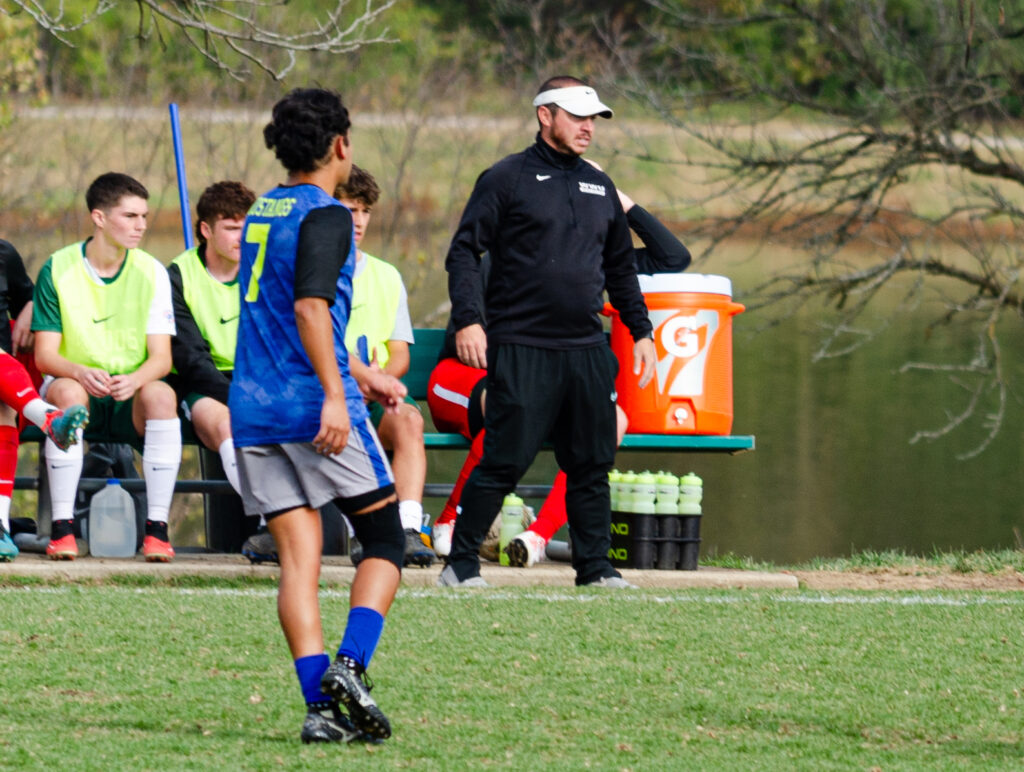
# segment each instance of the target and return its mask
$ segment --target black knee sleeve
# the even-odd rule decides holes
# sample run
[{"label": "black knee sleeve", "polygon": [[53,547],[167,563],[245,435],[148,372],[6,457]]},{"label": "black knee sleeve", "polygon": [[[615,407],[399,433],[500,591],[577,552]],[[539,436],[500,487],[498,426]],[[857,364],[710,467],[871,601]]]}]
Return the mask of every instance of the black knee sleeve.
[{"label": "black knee sleeve", "polygon": [[393,501],[378,509],[364,514],[348,515],[356,536],[363,548],[363,558],[379,558],[391,562],[401,570],[403,566],[405,549],[405,535],[402,526],[397,502]]}]

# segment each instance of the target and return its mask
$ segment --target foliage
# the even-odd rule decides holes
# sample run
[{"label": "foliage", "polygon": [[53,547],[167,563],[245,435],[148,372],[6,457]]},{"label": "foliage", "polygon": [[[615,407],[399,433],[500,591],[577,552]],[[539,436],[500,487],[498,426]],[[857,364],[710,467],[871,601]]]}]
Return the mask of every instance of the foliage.
[{"label": "foliage", "polygon": [[378,18],[395,0],[365,0],[353,7],[349,0],[336,0],[328,5],[311,0],[231,0],[190,0],[186,3],[175,0],[69,0],[52,10],[30,0],[1,0],[0,10],[5,16],[16,14],[32,20],[38,28],[47,51],[47,65],[52,85],[60,87],[66,70],[85,95],[106,94],[103,84],[111,79],[137,93],[146,93],[154,76],[160,84],[180,88],[196,87],[191,76],[219,74],[243,80],[258,72],[279,81],[293,71],[299,59],[312,52],[347,54],[365,45],[386,40],[386,30],[379,29]]}]

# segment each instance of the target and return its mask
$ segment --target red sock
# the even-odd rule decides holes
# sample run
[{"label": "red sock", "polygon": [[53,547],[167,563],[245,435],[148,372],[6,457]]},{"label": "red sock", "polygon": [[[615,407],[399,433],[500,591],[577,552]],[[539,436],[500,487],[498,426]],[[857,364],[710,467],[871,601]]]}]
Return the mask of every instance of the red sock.
[{"label": "red sock", "polygon": [[552,483],[552,488],[543,504],[535,522],[528,529],[543,537],[548,542],[554,535],[567,521],[567,516],[565,503],[566,485],[566,474],[560,470]]},{"label": "red sock", "polygon": [[26,405],[34,399],[38,399],[39,395],[23,365],[7,353],[0,351],[0,400],[15,410],[20,414]]},{"label": "red sock", "polygon": [[0,425],[0,497],[11,498],[14,490],[14,479],[17,471],[19,439],[18,430],[13,426]]},{"label": "red sock", "polygon": [[483,446],[485,431],[481,430],[473,439],[469,452],[455,484],[453,490],[444,507],[434,524],[442,524],[453,522],[457,516],[457,509],[461,496],[462,490],[471,473],[482,457]]}]

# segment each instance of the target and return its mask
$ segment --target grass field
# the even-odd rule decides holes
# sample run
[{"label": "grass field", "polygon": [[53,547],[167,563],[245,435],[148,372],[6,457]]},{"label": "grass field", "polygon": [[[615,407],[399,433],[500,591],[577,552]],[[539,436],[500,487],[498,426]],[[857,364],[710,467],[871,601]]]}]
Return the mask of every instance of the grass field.
[{"label": "grass field", "polygon": [[[297,740],[302,713],[297,684],[276,620],[273,584],[257,582],[197,582],[187,587],[133,582],[98,585],[8,585],[0,588],[5,612],[0,627],[0,767],[7,769],[355,769],[835,770],[1005,769],[1019,767],[1024,751],[1024,597],[1020,593],[843,593],[719,591],[625,591],[497,589],[479,592],[404,589],[397,598],[372,668],[376,697],[393,722],[394,737],[381,746],[304,746]],[[322,595],[330,647],[337,644],[347,609],[347,587],[325,587]]]}]

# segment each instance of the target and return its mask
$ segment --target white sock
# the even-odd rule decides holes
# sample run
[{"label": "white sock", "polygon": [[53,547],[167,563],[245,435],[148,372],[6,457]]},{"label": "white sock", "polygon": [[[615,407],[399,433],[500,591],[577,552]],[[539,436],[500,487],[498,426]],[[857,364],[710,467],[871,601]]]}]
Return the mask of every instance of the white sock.
[{"label": "white sock", "polygon": [[10,533],[10,524],[9,515],[11,503],[11,498],[6,496],[0,496],[0,523],[7,532]]},{"label": "white sock", "polygon": [[222,463],[226,477],[236,493],[241,493],[235,450],[232,438],[227,438],[220,446],[218,450]]},{"label": "white sock", "polygon": [[47,439],[44,445],[44,451],[50,494],[52,520],[72,520],[74,515],[74,504],[83,463],[83,451],[81,442],[69,447],[67,451],[60,450],[51,440]]},{"label": "white sock", "polygon": [[414,530],[420,533],[423,523],[423,511],[421,502],[411,500],[399,501],[399,512],[403,530]]},{"label": "white sock", "polygon": [[22,411],[25,418],[40,428],[44,427],[47,413],[52,410],[56,410],[56,407],[46,402],[40,398],[36,398],[27,403]]},{"label": "white sock", "polygon": [[179,419],[150,419],[146,421],[142,461],[148,504],[147,519],[156,522],[167,522],[175,484],[180,464],[182,448]]}]

